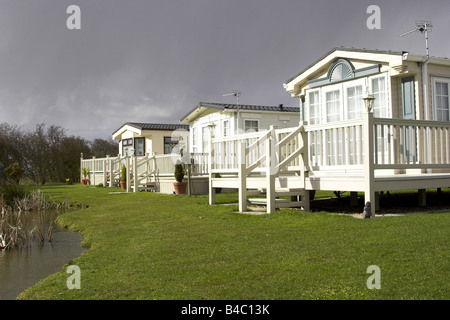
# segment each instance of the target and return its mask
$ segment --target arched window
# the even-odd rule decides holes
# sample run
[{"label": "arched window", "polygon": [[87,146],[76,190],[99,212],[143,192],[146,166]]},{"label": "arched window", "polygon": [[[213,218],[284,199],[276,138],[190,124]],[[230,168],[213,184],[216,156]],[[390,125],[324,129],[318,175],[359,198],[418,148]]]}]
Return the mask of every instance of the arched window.
[{"label": "arched window", "polygon": [[338,59],[331,65],[328,71],[327,77],[331,83],[332,82],[339,81],[354,78],[354,68],[352,64],[348,60],[344,59]]}]

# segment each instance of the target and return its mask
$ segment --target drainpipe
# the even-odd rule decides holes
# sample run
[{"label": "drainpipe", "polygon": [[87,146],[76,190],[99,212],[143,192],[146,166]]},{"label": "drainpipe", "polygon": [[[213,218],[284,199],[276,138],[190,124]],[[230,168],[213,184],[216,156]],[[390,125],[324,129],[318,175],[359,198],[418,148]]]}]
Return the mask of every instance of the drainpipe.
[{"label": "drainpipe", "polygon": [[[428,91],[429,93],[428,76],[428,68],[427,68],[429,60],[428,54],[424,62],[422,62],[422,82],[423,100],[424,116],[424,120],[431,120],[429,112],[430,111],[429,104],[429,98]],[[430,131],[428,127],[427,128],[427,153],[427,163],[430,159],[428,158],[431,154],[431,140]],[[427,169],[426,169],[427,174],[431,170]]]},{"label": "drainpipe", "polygon": [[423,95],[424,116],[424,120],[430,120],[429,113],[429,108],[428,87],[428,71],[427,67],[429,59],[429,57],[427,57],[423,63],[422,61],[422,75]]}]

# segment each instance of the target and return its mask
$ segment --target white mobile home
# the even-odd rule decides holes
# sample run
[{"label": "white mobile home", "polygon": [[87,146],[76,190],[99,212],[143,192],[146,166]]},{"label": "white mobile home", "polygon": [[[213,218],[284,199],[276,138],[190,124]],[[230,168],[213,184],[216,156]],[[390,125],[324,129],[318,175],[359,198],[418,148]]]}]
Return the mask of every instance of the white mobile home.
[{"label": "white mobile home", "polygon": [[217,138],[223,138],[233,136],[237,134],[256,132],[267,130],[273,125],[278,128],[297,127],[300,120],[299,107],[286,107],[282,105],[274,106],[246,105],[200,102],[197,106],[186,114],[179,122],[189,124],[190,130],[190,153],[208,153],[208,140],[211,133]]},{"label": "white mobile home", "polygon": [[171,154],[173,149],[181,139],[187,140],[189,136],[189,126],[184,124],[172,124],[150,123],[143,123],[127,122],[118,129],[112,134],[112,139],[119,141],[119,148],[118,153],[120,156],[131,155],[132,152],[135,156],[144,156],[147,154]]},{"label": "white mobile home", "polygon": [[[433,58],[401,52],[347,48],[338,47],[333,49],[308,67],[284,83],[284,87],[294,98],[299,98],[302,123],[296,128],[271,130],[251,139],[245,136],[228,139],[212,139],[212,145],[210,174],[219,173],[228,174],[224,177],[210,179],[210,202],[214,204],[214,188],[235,185],[240,188],[240,210],[245,210],[248,198],[257,186],[267,189],[267,212],[283,206],[298,206],[309,207],[309,190],[350,191],[353,196],[358,192],[364,192],[366,201],[371,202],[373,215],[377,206],[378,192],[405,189],[418,189],[420,203],[425,204],[425,188],[450,187],[450,125],[449,118],[450,60],[443,58]],[[291,203],[276,200],[281,195],[301,196]],[[222,152],[222,150],[235,150],[236,152]]]}]

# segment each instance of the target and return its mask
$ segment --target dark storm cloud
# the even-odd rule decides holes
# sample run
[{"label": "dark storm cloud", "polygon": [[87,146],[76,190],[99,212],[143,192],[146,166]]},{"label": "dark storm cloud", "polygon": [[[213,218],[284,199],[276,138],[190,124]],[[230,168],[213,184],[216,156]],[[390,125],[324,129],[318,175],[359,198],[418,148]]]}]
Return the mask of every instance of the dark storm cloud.
[{"label": "dark storm cloud", "polygon": [[[364,48],[403,50],[424,54],[424,37],[418,33],[401,39],[397,36],[413,27],[415,20],[430,19],[435,26],[430,37],[431,55],[450,56],[450,46],[445,39],[450,27],[446,16],[450,8],[448,1],[375,1],[223,0],[156,0],[148,1],[76,0],[0,1],[0,122],[8,122],[32,129],[38,123],[57,124],[69,129],[69,133],[89,138],[105,137],[126,121],[178,122],[179,118],[200,101],[213,101],[234,102],[234,98],[221,96],[238,88],[242,93],[240,102],[250,104],[298,104],[282,87],[283,82],[297,73],[333,47],[342,45]],[[81,30],[67,30],[66,25],[66,8],[73,4],[81,7]],[[366,29],[366,9],[372,3],[381,7],[381,30]]]}]

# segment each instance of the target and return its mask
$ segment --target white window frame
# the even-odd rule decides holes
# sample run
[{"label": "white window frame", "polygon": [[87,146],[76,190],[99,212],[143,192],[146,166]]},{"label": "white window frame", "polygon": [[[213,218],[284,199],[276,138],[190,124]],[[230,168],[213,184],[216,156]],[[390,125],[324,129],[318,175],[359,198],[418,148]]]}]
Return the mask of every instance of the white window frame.
[{"label": "white window frame", "polygon": [[[344,120],[343,113],[343,108],[344,110],[343,103],[343,98],[342,89],[342,85],[344,84],[340,83],[338,84],[330,85],[322,88],[322,100],[321,98],[322,105],[321,103],[322,109],[322,123],[324,123],[335,122]],[[328,92],[332,92],[334,91],[339,91],[339,110],[337,114],[339,115],[339,119],[337,120],[332,121],[328,121],[328,112],[327,101],[326,97]]]},{"label": "white window frame", "polygon": [[[202,148],[202,153],[207,153],[209,152],[208,147],[208,142],[210,135],[209,129],[210,131],[210,129],[208,125],[201,127],[201,136],[202,144],[201,142]],[[204,132],[206,132],[206,137],[204,133]]]},{"label": "white window frame", "polygon": [[[381,78],[385,78],[385,97],[384,101],[386,113],[384,117],[385,118],[390,118],[392,113],[390,103],[389,104],[390,98],[390,89],[389,91],[390,85],[390,77],[387,76],[387,73],[383,73],[375,76],[368,77],[368,84],[369,90],[371,94],[375,95],[375,93],[373,87],[373,80]],[[372,112],[374,113],[374,117],[378,117],[375,115],[375,111],[373,108]]]},{"label": "white window frame", "polygon": [[253,121],[257,122],[257,131],[253,131],[251,132],[256,132],[260,131],[260,120],[258,119],[253,119],[249,118],[247,119],[248,118],[244,119],[243,128],[244,128],[244,132],[247,132],[247,128],[246,123],[252,121],[253,123]]},{"label": "white window frame", "polygon": [[[347,120],[361,118],[364,111],[364,103],[362,98],[365,96],[366,90],[366,82],[364,78],[355,80],[351,81],[345,82],[343,84],[343,97],[344,119]],[[348,89],[352,88],[360,86],[361,86],[362,90],[362,95],[360,101],[359,100],[361,110],[360,115],[355,118],[350,118],[349,115],[348,93]]]},{"label": "white window frame", "polygon": [[432,85],[432,89],[431,87],[432,93],[432,109],[433,119],[436,121],[445,121],[443,120],[438,120],[437,107],[436,84],[437,82],[442,83],[447,83],[448,89],[448,95],[449,115],[449,122],[450,120],[450,78],[438,77],[431,77]]},{"label": "white window frame", "polygon": [[229,119],[224,119],[226,120],[222,120],[222,137],[225,137],[230,135],[230,123]]},{"label": "white window frame", "polygon": [[191,142],[192,147],[192,151],[193,153],[197,153],[198,151],[198,127],[193,126],[191,131],[192,133],[191,139],[192,143]]},{"label": "white window frame", "polygon": [[[306,96],[306,109],[307,107],[306,114],[306,118],[308,122],[308,124],[318,124],[322,123],[322,107],[321,94],[320,89],[315,89],[317,90],[309,90]],[[316,94],[318,100],[316,104],[318,105],[316,110],[318,113],[315,117],[316,121],[312,122],[311,119],[311,114],[310,109],[311,111],[311,102],[310,95],[312,94]]]}]

